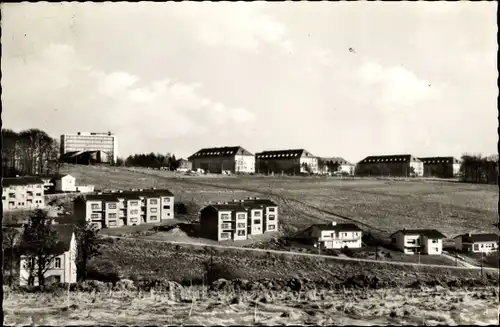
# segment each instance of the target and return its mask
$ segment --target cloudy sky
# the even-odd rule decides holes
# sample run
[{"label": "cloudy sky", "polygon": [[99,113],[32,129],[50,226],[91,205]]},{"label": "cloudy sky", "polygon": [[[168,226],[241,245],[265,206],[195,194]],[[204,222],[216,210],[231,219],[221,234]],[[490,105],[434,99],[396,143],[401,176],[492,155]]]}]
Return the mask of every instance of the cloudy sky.
[{"label": "cloudy sky", "polygon": [[497,81],[496,2],[384,3],[379,2],[331,3],[145,3],[44,3],[2,4],[2,75],[3,127],[13,129],[40,128],[56,138],[63,133],[111,131],[118,135],[120,156],[141,152],[172,152],[179,156],[188,156],[202,147],[240,145],[252,152],[274,149],[305,148],[319,156],[340,156],[355,162],[369,155],[407,153],[419,156],[448,155],[460,156],[464,152],[497,154]]}]

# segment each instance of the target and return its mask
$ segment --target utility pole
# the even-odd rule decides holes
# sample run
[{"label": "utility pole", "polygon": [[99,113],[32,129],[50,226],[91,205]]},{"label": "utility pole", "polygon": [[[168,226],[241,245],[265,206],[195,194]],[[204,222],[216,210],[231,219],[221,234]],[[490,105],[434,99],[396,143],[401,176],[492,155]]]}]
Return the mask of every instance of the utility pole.
[{"label": "utility pole", "polygon": [[418,264],[420,264],[420,251],[418,251]]},{"label": "utility pole", "polygon": [[458,256],[456,252],[455,253],[455,261],[457,267],[458,265]]},{"label": "utility pole", "polygon": [[483,272],[483,253],[481,250],[481,274],[482,278],[484,277]]}]

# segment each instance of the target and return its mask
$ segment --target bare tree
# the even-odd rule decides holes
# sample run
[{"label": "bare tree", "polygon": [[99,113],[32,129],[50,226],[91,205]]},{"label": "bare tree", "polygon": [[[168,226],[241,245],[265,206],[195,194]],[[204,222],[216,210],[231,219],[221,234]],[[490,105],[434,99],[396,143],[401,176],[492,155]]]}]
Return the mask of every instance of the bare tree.
[{"label": "bare tree", "polygon": [[[9,276],[9,285],[12,285],[13,276],[14,272],[14,267],[16,260],[16,245],[20,238],[21,230],[18,228],[7,226],[2,227],[3,238],[4,258],[8,258],[7,263],[10,271]],[[7,249],[9,254],[5,255],[7,253]],[[4,270],[6,267],[4,265]]]},{"label": "bare tree", "polygon": [[86,221],[85,223],[77,225],[75,232],[77,243],[77,265],[78,275],[81,280],[86,280],[87,276],[87,272],[88,262],[91,258],[96,256],[100,254],[99,247],[100,249],[100,244],[99,239],[97,234],[98,230],[94,227],[90,223]]}]

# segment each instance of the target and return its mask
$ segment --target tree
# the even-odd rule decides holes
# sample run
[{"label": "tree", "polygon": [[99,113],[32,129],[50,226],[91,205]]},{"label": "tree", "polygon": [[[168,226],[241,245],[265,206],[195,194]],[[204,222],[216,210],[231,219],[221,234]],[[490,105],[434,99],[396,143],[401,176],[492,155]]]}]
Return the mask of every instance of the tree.
[{"label": "tree", "polygon": [[77,273],[80,280],[86,280],[87,276],[87,272],[88,262],[91,258],[96,256],[100,254],[100,245],[99,239],[97,234],[98,230],[92,225],[88,222],[84,223],[76,226],[75,234],[77,243]]},{"label": "tree", "polygon": [[[2,227],[3,238],[4,258],[7,257],[8,266],[10,270],[9,279],[9,286],[12,285],[14,265],[15,262],[16,246],[17,243],[21,234],[21,230],[18,228],[7,226]],[[6,250],[10,250],[8,255],[6,257]],[[4,269],[6,268],[4,265]]]},{"label": "tree", "polygon": [[52,228],[52,224],[51,219],[47,216],[47,212],[37,209],[29,218],[28,222],[24,227],[22,238],[21,254],[25,256],[29,269],[30,279],[38,276],[38,282],[40,286],[44,286],[45,282],[45,274],[50,267],[57,256],[57,251],[58,239],[57,234]]},{"label": "tree", "polygon": [[125,160],[121,157],[117,157],[115,164],[115,166],[123,166],[125,164]]}]

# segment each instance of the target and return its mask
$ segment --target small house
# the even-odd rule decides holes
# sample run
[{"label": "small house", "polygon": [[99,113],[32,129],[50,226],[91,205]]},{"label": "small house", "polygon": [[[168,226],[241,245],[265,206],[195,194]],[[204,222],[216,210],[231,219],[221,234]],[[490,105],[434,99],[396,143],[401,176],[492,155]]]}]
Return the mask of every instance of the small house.
[{"label": "small house", "polygon": [[447,237],[435,229],[404,229],[398,231],[391,235],[391,241],[394,246],[406,254],[415,254],[417,253],[433,255],[442,253],[442,240]]},{"label": "small house", "polygon": [[362,248],[362,230],[354,224],[350,223],[340,223],[332,222],[328,224],[314,224],[304,231],[303,236],[309,243],[314,244],[323,248],[331,249],[352,248]]},{"label": "small house", "polygon": [[479,252],[487,253],[495,251],[498,251],[499,237],[497,234],[490,233],[490,234],[485,233],[483,234],[472,234],[468,233],[466,234],[460,235],[454,238],[455,243],[455,247],[458,251],[467,252],[472,252],[481,253]]}]

